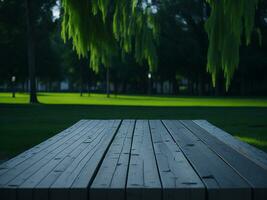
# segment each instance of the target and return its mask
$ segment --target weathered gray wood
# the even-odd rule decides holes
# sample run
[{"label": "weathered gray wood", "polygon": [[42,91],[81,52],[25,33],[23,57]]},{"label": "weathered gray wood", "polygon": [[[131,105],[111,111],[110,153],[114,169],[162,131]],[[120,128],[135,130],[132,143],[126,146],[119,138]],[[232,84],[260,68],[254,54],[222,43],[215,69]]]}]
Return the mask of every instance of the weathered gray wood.
[{"label": "weathered gray wood", "polygon": [[[93,133],[95,132],[91,132],[95,126],[95,124],[90,124],[90,125],[89,129],[88,127],[84,129],[80,132],[82,134],[77,135],[71,139],[67,145],[63,144],[62,144],[60,149],[61,150],[57,149],[50,154],[45,156],[45,157],[33,165],[32,165],[20,174],[8,184],[19,185],[25,187],[31,187],[35,185],[42,180],[42,178],[46,176],[48,172],[49,172],[62,160],[66,157],[75,156],[71,154],[78,151],[78,153],[77,154],[87,146],[88,146],[88,142],[86,141],[92,140],[94,140],[90,138],[97,134]],[[101,123],[100,123],[97,128],[100,129],[101,127]]]},{"label": "weathered gray wood", "polygon": [[231,167],[226,163],[214,152],[208,147],[198,138],[193,134],[178,121],[174,120],[164,120],[163,122],[168,130],[187,158],[206,186],[208,193],[208,199],[210,200],[217,199],[215,200],[222,199],[234,200],[238,199],[249,200],[251,199],[251,188],[249,184]]},{"label": "weathered gray wood", "polygon": [[[38,145],[31,150],[27,151],[30,152],[32,152],[30,156],[26,156],[28,155],[26,154],[25,158],[20,155],[14,158],[10,161],[8,161],[6,165],[9,165],[9,168],[6,168],[7,171],[3,174],[0,177],[0,184],[1,182],[0,189],[0,196],[1,196],[5,199],[15,199],[16,197],[16,188],[19,186],[15,184],[13,185],[8,185],[8,182],[14,178],[22,172],[28,168],[26,167],[28,167],[35,163],[33,160],[34,158],[38,160],[38,156],[37,155],[39,151],[40,147]],[[43,145],[47,147],[46,143],[44,141]],[[27,162],[30,162],[30,165],[27,165]],[[60,134],[62,135],[62,134],[64,131]],[[41,144],[41,148],[43,147]],[[78,123],[78,124],[82,125],[79,123]],[[16,161],[19,160],[19,162]]]},{"label": "weathered gray wood", "polygon": [[78,200],[83,200],[88,199],[88,187],[97,171],[98,168],[102,160],[118,129],[120,124],[120,120],[107,120],[105,124],[105,129],[103,133],[99,135],[97,139],[93,142],[91,144],[87,149],[87,151],[84,151],[80,154],[75,159],[69,166],[58,178],[53,184],[50,188],[49,195],[52,200],[57,200],[69,198],[71,200],[73,199]]},{"label": "weathered gray wood", "polygon": [[162,182],[163,192],[163,199],[173,199],[173,200],[178,198],[182,200],[195,200],[193,199],[204,200],[205,198],[205,188],[201,180],[191,166],[177,145],[167,131],[160,120],[149,120],[150,124],[153,143],[156,155],[156,159],[158,164],[159,171]]},{"label": "weathered gray wood", "polygon": [[[46,188],[48,194],[48,189],[50,186],[56,179],[71,163],[79,154],[86,150],[97,137],[104,129],[103,124],[100,120],[101,123],[97,122],[89,128],[85,129],[84,132],[85,134],[81,136],[63,151],[57,154],[54,158],[44,165],[33,174],[24,181],[19,187],[18,197],[24,195],[24,196],[28,195],[27,199],[31,200],[31,196],[35,199],[40,199],[40,196],[44,196],[44,189]],[[30,189],[35,190],[34,194]],[[42,191],[39,195],[38,191]]]},{"label": "weathered gray wood", "polygon": [[246,156],[257,164],[263,168],[267,170],[267,154],[264,152],[250,145],[235,138],[231,135],[208,122],[209,121],[203,120],[192,120],[199,126],[207,131],[212,135],[220,140],[233,148],[237,151]]},{"label": "weathered gray wood", "polygon": [[[253,189],[253,194],[254,200],[267,200],[267,171],[243,155],[215,137],[205,130],[200,127],[191,120],[183,120],[182,122],[187,129],[188,129],[195,135],[200,139],[225,161],[233,168],[243,177],[249,182]],[[264,194],[262,189],[266,189]]]},{"label": "weathered gray wood", "polygon": [[[86,129],[84,128],[83,130],[79,132],[81,134],[77,134],[77,135],[72,137],[67,140],[62,140],[61,143],[55,143],[58,145],[54,145],[52,149],[51,149],[46,152],[43,151],[38,154],[36,154],[22,163],[13,168],[9,169],[9,171],[1,176],[0,179],[0,184],[3,185],[14,185],[18,186],[22,183],[15,178],[20,178],[20,176],[26,176],[31,174],[31,169],[37,170],[43,165],[50,161],[53,158],[59,153],[65,149],[70,145],[77,140],[78,135],[82,134],[85,134]],[[25,178],[27,177],[23,178],[21,179],[27,179]]]},{"label": "weathered gray wood", "polygon": [[[0,177],[5,184],[1,186],[1,190],[5,190],[12,191],[12,189],[16,190],[19,187],[26,181],[28,183],[22,187],[19,191],[17,196],[21,199],[30,199],[32,195],[31,194],[31,187],[27,187],[27,184],[30,184],[32,187],[35,183],[37,184],[40,180],[32,179],[30,178],[33,174],[34,178],[42,178],[43,174],[42,174],[46,169],[51,170],[51,169],[44,167],[48,164],[53,163],[57,163],[61,160],[62,153],[67,152],[72,150],[71,146],[77,147],[79,144],[79,138],[85,137],[90,130],[97,124],[101,125],[101,121],[88,121],[85,126],[82,126],[82,129],[78,129],[79,132],[74,131],[75,134],[70,137],[64,137],[62,140],[66,142],[62,143],[55,143],[59,145],[57,148],[54,144],[50,146],[53,150],[43,156],[42,152],[35,154],[36,156],[30,158],[19,164]],[[39,154],[41,159],[36,161],[31,159],[38,159]],[[25,198],[20,198],[21,195]],[[69,140],[63,140],[67,138]]]},{"label": "weathered gray wood", "polygon": [[9,160],[0,165],[0,175],[4,174],[5,173],[10,169],[25,161],[34,156],[38,153],[40,152],[48,149],[51,148],[50,146],[60,141],[62,138],[67,136],[68,135],[72,135],[79,131],[79,130],[83,128],[88,120],[80,120],[80,121],[76,123],[72,126],[50,138],[28,150]]},{"label": "weathered gray wood", "polygon": [[134,120],[124,120],[113,141],[102,163],[92,184],[89,191],[90,195],[90,200],[106,200],[110,199],[123,200],[125,196],[125,188],[127,177],[127,172],[129,163],[129,159],[132,139],[135,122]]},{"label": "weathered gray wood", "polygon": [[[34,147],[31,153],[30,152],[31,156],[26,159],[21,158],[20,154],[17,159],[21,161],[17,164],[13,166],[14,162],[16,162],[16,158],[14,158],[11,166],[5,165],[9,167],[4,169],[5,173],[0,176],[0,186],[7,184],[10,181],[29,167],[36,163],[44,157],[57,149],[61,147],[62,144],[67,143],[69,139],[70,141],[75,135],[75,134],[79,133],[84,129],[85,129],[87,125],[86,124],[82,124],[77,130],[72,133],[68,134],[65,137],[62,133],[61,138],[51,145],[45,145],[45,148],[42,148],[42,151],[39,151],[39,146]],[[35,152],[34,149],[38,149]]]},{"label": "weathered gray wood", "polygon": [[148,120],[137,120],[134,132],[133,141],[132,145],[131,152],[126,190],[126,195],[127,200],[141,200],[152,199],[154,200],[161,199],[161,192],[162,188],[158,171],[154,152],[149,127]]},{"label": "weathered gray wood", "polygon": [[14,158],[0,165],[0,199],[7,200],[77,200],[89,199],[93,200],[124,199],[130,200],[153,199],[174,199],[199,200],[203,199],[216,200],[232,199],[257,200],[265,200],[267,192],[267,173],[264,153],[250,146],[236,140],[231,136],[205,121],[197,121],[151,120],[126,120],[122,122],[118,120],[81,120],[73,126]]}]

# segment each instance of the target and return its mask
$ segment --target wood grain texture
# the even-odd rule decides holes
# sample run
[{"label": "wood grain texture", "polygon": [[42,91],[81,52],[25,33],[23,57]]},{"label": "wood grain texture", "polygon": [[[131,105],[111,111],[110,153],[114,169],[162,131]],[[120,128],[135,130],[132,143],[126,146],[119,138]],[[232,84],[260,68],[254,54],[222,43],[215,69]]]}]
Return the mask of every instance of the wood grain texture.
[{"label": "wood grain texture", "polygon": [[249,145],[235,139],[227,133],[204,120],[81,120],[76,124],[8,161],[0,165],[0,200],[111,200],[115,199],[122,200],[144,200],[148,199],[159,200],[240,200],[267,200],[267,157],[265,153]]},{"label": "wood grain texture", "polygon": [[206,186],[208,191],[208,197],[210,200],[217,199],[227,199],[231,200],[240,199],[244,199],[251,200],[251,188],[249,184],[233,169],[226,163],[215,153],[208,147],[197,137],[193,134],[178,121],[176,120],[163,120],[164,123],[170,133],[185,155]]},{"label": "wood grain texture", "polygon": [[191,120],[183,120],[182,122],[187,129],[189,130],[200,139],[227,163],[240,174],[243,178],[249,182],[253,189],[253,196],[255,200],[263,200],[267,199],[267,190],[266,193],[261,192],[263,188],[267,189],[267,171],[245,156],[227,145],[227,144],[218,139],[205,130],[201,128]]},{"label": "wood grain texture", "polygon": [[[48,190],[51,186],[56,180],[67,168],[74,160],[78,155],[85,151],[96,138],[98,134],[100,134],[104,129],[103,127],[104,123],[100,121],[94,121],[89,128],[83,130],[84,134],[82,135],[77,135],[77,139],[66,149],[57,154],[55,158],[43,166],[35,173],[30,177],[22,184],[19,186],[19,190],[18,195],[19,195],[23,192],[19,192],[26,189],[33,199],[39,199],[41,196],[43,199],[48,196]],[[34,192],[29,191],[30,188],[33,188]]]},{"label": "wood grain texture", "polygon": [[[40,169],[50,162],[54,162],[58,159],[57,155],[68,148],[72,144],[77,141],[79,137],[85,134],[88,129],[89,131],[94,122],[92,121],[83,121],[83,123],[71,132],[64,134],[60,134],[60,139],[53,142],[51,140],[43,146],[39,146],[38,151],[33,153],[33,155],[11,168],[5,173],[0,176],[0,181],[1,187],[0,192],[4,190],[10,191],[14,190],[13,192],[17,191],[17,189],[30,177],[35,174],[41,175]],[[26,199],[31,199],[31,189],[24,188],[19,190],[17,195],[19,199],[21,194],[22,196],[26,196],[25,192],[29,198]],[[39,147],[43,149],[42,151],[39,151]],[[14,157],[12,164],[16,160]],[[19,161],[21,158],[19,155],[18,157]],[[33,151],[37,148],[34,146]],[[46,144],[51,143],[48,145]]]},{"label": "wood grain texture", "polygon": [[75,124],[67,129],[54,136],[30,149],[7,161],[0,165],[0,176],[8,171],[8,170],[13,168],[25,161],[30,162],[27,160],[33,157],[37,157],[36,154],[38,154],[40,152],[44,151],[48,152],[52,145],[53,145],[59,142],[60,142],[63,137],[70,136],[74,134],[84,127],[85,126],[87,120],[81,120]]},{"label": "wood grain texture", "polygon": [[121,125],[102,163],[91,186],[89,191],[91,200],[102,200],[115,199],[120,200],[124,199],[125,195],[125,188],[127,177],[127,173],[131,148],[131,146],[135,122],[134,120],[124,120]]},{"label": "wood grain texture", "polygon": [[250,145],[249,144],[235,138],[231,135],[219,128],[213,125],[207,121],[205,120],[193,120],[193,122],[194,122],[202,128],[209,132],[212,135],[242,154],[250,159],[263,168],[267,170],[267,154],[264,152]]},{"label": "wood grain texture", "polygon": [[129,168],[126,191],[127,193],[127,199],[131,200],[154,199],[156,200],[161,198],[161,184],[156,162],[155,156],[152,144],[150,132],[149,127],[148,120],[137,120],[134,132],[133,141],[131,151],[131,155],[130,159]]},{"label": "wood grain texture", "polygon": [[97,137],[90,145],[85,151],[78,155],[74,160],[68,167],[57,179],[50,188],[49,194],[51,200],[55,200],[61,198],[65,199],[69,194],[71,199],[88,199],[88,191],[87,189],[101,162],[119,127],[120,123],[120,120],[106,120],[104,125],[105,129],[102,133],[97,135]]},{"label": "wood grain texture", "polygon": [[150,123],[152,138],[156,156],[157,161],[163,189],[163,199],[177,199],[178,196],[182,200],[192,200],[196,199],[203,200],[205,199],[205,188],[203,183],[189,163],[184,155],[181,150],[174,141],[160,120],[150,120],[149,123]]}]

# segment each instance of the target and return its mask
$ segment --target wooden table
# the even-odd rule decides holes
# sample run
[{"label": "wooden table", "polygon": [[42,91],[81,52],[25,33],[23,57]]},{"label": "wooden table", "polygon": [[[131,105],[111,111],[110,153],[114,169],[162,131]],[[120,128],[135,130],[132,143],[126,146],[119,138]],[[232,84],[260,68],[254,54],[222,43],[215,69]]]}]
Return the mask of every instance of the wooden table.
[{"label": "wooden table", "polygon": [[230,135],[204,120],[126,120],[81,120],[69,128],[12,159],[0,165],[0,200],[88,200],[118,200],[122,199],[133,200],[160,200],[164,199],[187,200],[267,200],[267,154],[249,145],[235,139]]}]

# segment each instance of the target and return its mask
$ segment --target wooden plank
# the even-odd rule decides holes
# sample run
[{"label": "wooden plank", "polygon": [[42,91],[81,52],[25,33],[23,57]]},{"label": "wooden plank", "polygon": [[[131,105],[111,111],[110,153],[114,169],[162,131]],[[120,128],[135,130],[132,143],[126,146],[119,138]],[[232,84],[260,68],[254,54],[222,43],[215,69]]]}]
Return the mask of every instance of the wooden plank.
[{"label": "wooden plank", "polygon": [[34,156],[38,153],[47,149],[51,147],[50,146],[60,141],[62,138],[74,133],[73,130],[76,130],[76,132],[83,128],[88,121],[89,120],[80,120],[80,121],[76,123],[72,126],[63,131],[48,139],[28,150],[9,160],[5,162],[0,165],[0,175],[4,174],[5,173],[10,169],[15,167],[19,164],[25,161]]},{"label": "wooden plank", "polygon": [[[90,126],[85,128],[80,133],[82,134],[77,135],[71,139],[67,145],[63,144],[60,146],[63,148],[59,148],[54,151],[50,154],[47,155],[43,158],[33,165],[32,165],[20,174],[17,176],[11,181],[7,184],[16,185],[17,185],[25,187],[30,187],[34,186],[36,182],[40,182],[45,175],[46,175],[47,171],[49,172],[63,159],[75,150],[82,150],[83,145],[84,146],[88,146],[87,140],[88,141],[88,137],[93,137],[94,133],[90,131],[98,124],[90,124]],[[100,122],[97,128],[100,129],[101,127],[101,122]]]},{"label": "wooden plank", "polygon": [[90,200],[106,200],[110,199],[123,200],[125,196],[125,188],[127,177],[127,173],[129,161],[131,146],[132,139],[135,122],[135,120],[124,120],[113,141],[104,159],[90,188]]},{"label": "wooden plank", "polygon": [[234,149],[250,159],[263,168],[267,170],[267,154],[264,152],[250,145],[235,138],[231,135],[208,122],[209,121],[203,120],[194,120],[194,122],[202,128],[209,132],[212,135],[226,144],[230,146]]},{"label": "wooden plank", "polygon": [[194,170],[168,132],[160,120],[150,120],[151,133],[157,161],[163,189],[163,199],[173,199],[173,200],[178,198],[182,200],[195,200],[193,199],[204,200],[205,198],[205,187],[195,171]]},{"label": "wooden plank", "polygon": [[88,187],[92,181],[110,145],[116,133],[120,126],[121,122],[120,120],[106,120],[104,132],[93,142],[91,144],[87,149],[87,150],[78,155],[72,163],[68,167],[58,178],[53,184],[50,188],[49,195],[51,200],[59,200],[63,199],[88,200]]},{"label": "wooden plank", "polygon": [[183,120],[182,122],[187,129],[188,129],[208,146],[218,155],[233,168],[245,179],[249,182],[253,189],[253,200],[267,200],[267,171],[243,155],[215,137],[205,130],[190,120]]},{"label": "wooden plank", "polygon": [[69,134],[65,137],[61,138],[61,140],[49,146],[49,147],[42,151],[36,153],[31,157],[25,160],[14,167],[8,169],[8,171],[0,176],[0,186],[3,186],[7,184],[17,176],[34,164],[38,164],[39,161],[46,158],[46,156],[50,156],[51,154],[55,154],[55,151],[59,151],[61,150],[69,144],[75,139],[75,136],[79,135],[87,126],[88,125],[84,124],[78,128],[73,134]]},{"label": "wooden plank", "polygon": [[[0,176],[0,199],[15,200],[48,200],[53,199],[84,200],[89,198],[93,200],[120,199],[136,200],[143,199],[197,199],[222,200],[226,199],[263,200],[267,199],[266,192],[267,171],[264,164],[259,158],[251,159],[253,148],[246,151],[244,146],[230,138],[230,145],[221,138],[227,138],[226,133],[219,133],[221,139],[211,132],[210,125],[208,130],[200,127],[197,122],[164,120],[162,124],[160,120],[138,120],[135,127],[134,120],[124,120],[121,124],[119,120],[110,120],[92,121],[82,120],[66,132],[64,131],[50,139],[7,162]],[[205,198],[205,189],[207,189],[207,195]]]},{"label": "wooden plank", "polygon": [[[68,151],[68,147],[74,146],[79,144],[79,138],[87,134],[90,129],[91,129],[97,124],[101,125],[101,121],[87,121],[82,128],[83,129],[78,129],[73,132],[77,133],[71,136],[73,137],[65,137],[62,139],[63,143],[56,143],[50,146],[53,151],[41,157],[42,152],[35,154],[36,156],[40,155],[41,159],[40,159],[35,162],[34,161],[35,156],[28,159],[18,165],[10,170],[2,176],[0,180],[5,181],[5,184],[1,186],[1,190],[6,190],[10,193],[15,192],[11,190],[15,190],[32,176],[37,174],[37,176],[42,177],[42,170],[47,169],[43,167],[45,167],[48,163],[53,162],[60,162],[61,157],[60,153]],[[18,195],[27,196],[31,196],[30,192],[32,191],[27,188],[19,189]],[[40,180],[29,179],[33,182],[30,184],[33,184]],[[55,144],[60,144],[57,148]],[[24,199],[30,199],[29,197]],[[37,178],[36,176],[33,177]]]},{"label": "wooden plank", "polygon": [[[57,154],[55,157],[40,168],[37,171],[27,178],[25,176],[25,171],[22,177],[17,177],[15,180],[19,181],[21,179],[27,179],[19,187],[18,194],[19,198],[21,196],[27,197],[27,199],[31,200],[31,198],[38,199],[43,198],[48,196],[48,189],[56,179],[71,163],[76,157],[88,148],[91,144],[98,136],[104,130],[102,121],[98,121],[92,126],[84,130],[84,135],[79,136],[78,140],[75,141],[63,151]],[[27,170],[34,171],[35,167],[32,167]],[[45,194],[45,190],[43,189],[47,189]],[[34,194],[32,193],[34,189]],[[41,192],[39,195],[39,190]]]},{"label": "wooden plank", "polygon": [[174,120],[164,120],[163,122],[166,127],[187,158],[190,163],[201,178],[207,188],[209,200],[218,199],[222,199],[234,200],[238,199],[247,200],[251,200],[251,188],[249,184],[231,167],[226,163],[215,153],[208,147],[198,138],[193,134],[178,121]]},{"label": "wooden plank", "polygon": [[137,120],[134,132],[133,141],[131,151],[127,183],[126,192],[126,199],[130,200],[155,199],[153,200],[161,199],[161,191],[162,189],[154,151],[152,143],[151,136],[149,128],[148,120]]}]

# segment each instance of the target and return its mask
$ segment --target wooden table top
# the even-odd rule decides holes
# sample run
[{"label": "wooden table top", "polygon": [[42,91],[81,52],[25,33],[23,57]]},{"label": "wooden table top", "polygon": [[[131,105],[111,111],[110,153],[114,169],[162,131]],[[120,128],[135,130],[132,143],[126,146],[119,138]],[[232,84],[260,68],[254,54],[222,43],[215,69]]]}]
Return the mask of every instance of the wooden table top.
[{"label": "wooden table top", "polygon": [[227,133],[204,120],[80,120],[76,124],[34,147],[0,165],[0,200],[7,200],[105,200],[112,199],[125,200],[143,200],[148,199],[163,200],[167,199],[184,200],[267,200],[267,154],[251,146],[236,139]]}]

